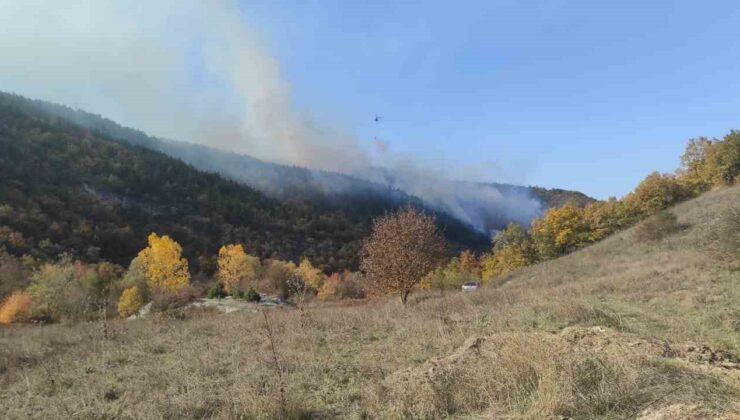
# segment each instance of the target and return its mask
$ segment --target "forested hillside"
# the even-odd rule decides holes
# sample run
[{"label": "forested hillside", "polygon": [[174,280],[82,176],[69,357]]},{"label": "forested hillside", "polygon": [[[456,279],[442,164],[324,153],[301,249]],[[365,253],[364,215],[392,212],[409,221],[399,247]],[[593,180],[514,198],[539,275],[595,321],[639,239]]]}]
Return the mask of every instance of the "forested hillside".
[{"label": "forested hillside", "polygon": [[[109,119],[65,106],[0,92],[0,98],[7,103],[35,114],[57,119],[62,119],[110,138],[158,151],[182,160],[201,170],[218,173],[227,178],[243,183],[281,200],[309,200],[313,206],[332,209],[342,209],[367,217],[381,213],[387,209],[409,202],[419,204],[419,200],[403,191],[378,183],[340,173],[316,170],[267,162],[252,157],[195,144],[152,137],[141,131],[124,127]],[[559,189],[547,189],[539,187],[527,187],[496,183],[481,184],[493,186],[504,195],[514,194],[532,196],[541,202],[543,210],[552,207],[558,207],[570,201],[582,206],[595,200],[579,192]],[[502,220],[496,229],[505,227],[511,220]]]},{"label": "forested hillside", "polygon": [[[264,258],[273,257],[296,260],[304,255],[327,272],[356,267],[360,243],[369,231],[371,215],[385,212],[410,200],[391,203],[358,196],[352,206],[356,211],[322,207],[308,200],[298,199],[282,202],[258,191],[217,175],[200,171],[186,163],[140,146],[114,140],[93,130],[86,129],[28,106],[28,101],[12,95],[0,95],[0,246],[17,255],[27,254],[39,259],[54,259],[64,252],[87,261],[106,260],[126,265],[146,243],[146,237],[151,232],[170,235],[182,245],[194,271],[212,268],[212,256],[223,243],[242,243],[249,252]],[[448,239],[457,245],[479,249],[488,243],[488,239],[462,223],[442,214],[438,217]]]}]

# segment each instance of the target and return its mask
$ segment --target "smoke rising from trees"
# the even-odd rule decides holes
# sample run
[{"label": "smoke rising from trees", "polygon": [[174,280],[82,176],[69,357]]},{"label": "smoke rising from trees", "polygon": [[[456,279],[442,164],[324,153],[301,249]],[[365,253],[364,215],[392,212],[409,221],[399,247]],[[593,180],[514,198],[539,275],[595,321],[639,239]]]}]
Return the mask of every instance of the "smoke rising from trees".
[{"label": "smoke rising from trees", "polygon": [[459,184],[407,157],[396,156],[388,149],[378,155],[362,149],[354,134],[335,129],[338,124],[317,122],[294,107],[290,83],[282,77],[280,65],[249,25],[249,13],[234,0],[212,1],[187,1],[165,0],[154,2],[99,0],[80,0],[57,6],[38,0],[0,0],[3,12],[0,18],[0,54],[3,58],[3,71],[0,75],[0,89],[89,110],[158,136],[204,144],[270,161],[346,173],[389,184],[417,196],[482,230],[490,217],[501,217],[526,222],[541,211],[539,202],[523,193],[505,193],[494,187],[472,183]]}]

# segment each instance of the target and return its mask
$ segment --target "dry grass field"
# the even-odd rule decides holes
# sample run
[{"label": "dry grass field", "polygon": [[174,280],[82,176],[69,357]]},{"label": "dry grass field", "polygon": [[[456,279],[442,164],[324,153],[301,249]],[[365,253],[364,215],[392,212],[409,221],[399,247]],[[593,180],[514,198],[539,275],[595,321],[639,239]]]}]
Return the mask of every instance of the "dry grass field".
[{"label": "dry grass field", "polygon": [[740,187],[717,189],[672,209],[683,229],[658,241],[638,242],[632,229],[565,257],[529,267],[475,293],[415,293],[406,309],[395,298],[373,302],[310,305],[303,310],[276,308],[227,314],[195,312],[185,319],[155,319],[76,325],[14,326],[0,329],[0,417],[12,419],[39,418],[487,418],[661,419],[740,418],[740,269],[712,257],[722,213],[740,203]]}]

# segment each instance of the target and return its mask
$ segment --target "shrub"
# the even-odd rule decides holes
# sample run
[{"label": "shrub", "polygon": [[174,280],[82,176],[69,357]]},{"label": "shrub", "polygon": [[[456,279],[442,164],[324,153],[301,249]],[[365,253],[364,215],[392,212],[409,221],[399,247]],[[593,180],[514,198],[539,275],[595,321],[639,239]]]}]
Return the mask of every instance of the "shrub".
[{"label": "shrub", "polygon": [[99,310],[107,299],[107,295],[101,292],[99,275],[95,268],[64,258],[58,263],[49,263],[42,266],[32,275],[31,284],[27,290],[33,299],[32,317],[55,321],[66,320],[75,321],[99,316]]},{"label": "shrub", "polygon": [[338,286],[335,291],[336,296],[342,299],[363,299],[367,296],[364,287],[364,279],[360,273],[350,273],[345,275],[343,281]]},{"label": "shrub", "polygon": [[324,281],[322,286],[317,295],[319,299],[324,300],[330,299],[336,295],[337,290],[342,282],[340,273],[334,273]]},{"label": "shrub", "polygon": [[196,298],[191,289],[188,287],[177,292],[161,291],[153,293],[152,300],[152,306],[151,308],[152,312],[167,312],[176,310],[185,307]]},{"label": "shrub", "polygon": [[249,289],[244,296],[244,299],[251,302],[260,302],[261,298],[260,294],[253,288],[250,287]]},{"label": "shrub", "polygon": [[220,299],[226,296],[226,293],[224,284],[220,282],[216,282],[207,290],[207,297],[210,299]]},{"label": "shrub", "polygon": [[314,267],[308,259],[304,258],[299,265],[296,271],[303,281],[307,288],[311,289],[314,292],[318,292],[321,288],[326,277],[319,269]]},{"label": "shrub", "polygon": [[29,293],[18,291],[11,294],[3,303],[0,307],[0,324],[9,324],[24,320],[29,316],[32,299]]},{"label": "shrub", "polygon": [[638,242],[655,241],[660,240],[680,230],[680,226],[675,215],[668,211],[661,211],[636,226],[634,233],[634,237]]},{"label": "shrub", "polygon": [[301,284],[302,281],[296,270],[296,265],[291,262],[287,262],[279,260],[272,260],[267,263],[265,275],[269,282],[269,286],[282,298],[287,300],[296,287],[293,287],[299,280]]},{"label": "shrub", "polygon": [[346,271],[342,273],[335,273],[327,277],[317,295],[320,300],[336,299],[362,299],[366,297],[365,284],[364,278],[361,273]]},{"label": "shrub", "polygon": [[425,276],[419,286],[421,288],[431,288],[441,290],[457,289],[466,282],[471,281],[478,281],[479,279],[476,275],[466,271],[462,267],[461,260],[457,257],[453,257],[446,266],[441,266],[431,272]]},{"label": "shrub", "polygon": [[121,316],[122,317],[126,318],[137,313],[143,307],[145,303],[143,294],[137,285],[124,290],[118,303],[118,311]]}]

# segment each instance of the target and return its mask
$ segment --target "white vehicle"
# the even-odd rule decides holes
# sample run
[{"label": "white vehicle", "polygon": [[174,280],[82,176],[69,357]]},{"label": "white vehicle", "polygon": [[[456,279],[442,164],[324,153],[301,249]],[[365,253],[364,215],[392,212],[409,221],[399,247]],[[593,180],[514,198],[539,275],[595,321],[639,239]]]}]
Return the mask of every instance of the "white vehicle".
[{"label": "white vehicle", "polygon": [[473,291],[477,290],[480,286],[481,285],[477,282],[467,282],[462,285],[462,291],[466,292]]}]

